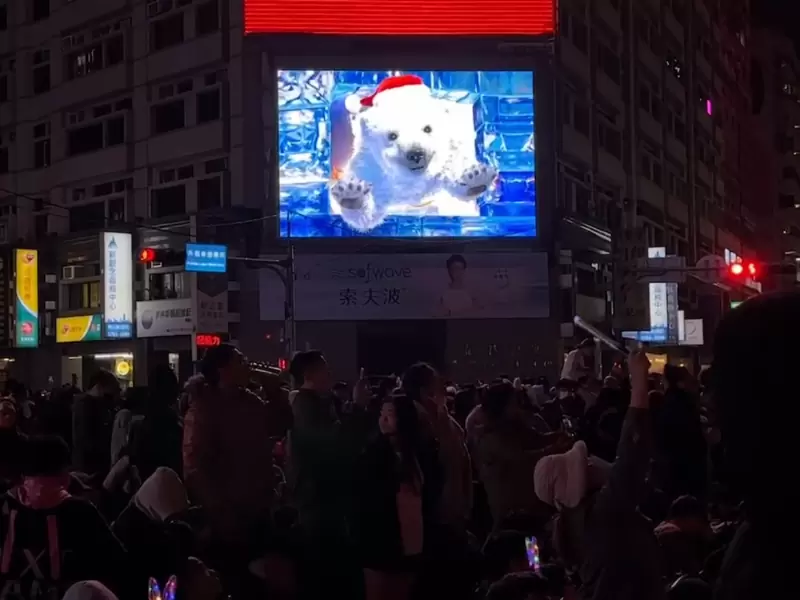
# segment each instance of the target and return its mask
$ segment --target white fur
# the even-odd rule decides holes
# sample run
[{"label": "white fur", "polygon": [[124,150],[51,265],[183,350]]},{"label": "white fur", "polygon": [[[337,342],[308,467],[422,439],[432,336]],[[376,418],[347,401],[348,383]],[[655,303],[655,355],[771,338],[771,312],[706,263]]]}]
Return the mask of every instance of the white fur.
[{"label": "white fur", "polygon": [[[371,107],[363,107],[357,95],[346,99],[346,107],[351,112],[354,141],[353,155],[343,171],[344,177],[330,186],[333,208],[355,230],[368,231],[381,224],[388,215],[410,215],[479,216],[476,188],[490,187],[497,173],[491,167],[477,163],[474,152],[474,131],[463,131],[465,123],[456,119],[449,109],[453,102],[432,97],[427,87],[418,84],[377,93]],[[426,157],[421,164],[410,162],[407,156],[410,151],[422,151]],[[360,187],[362,192],[353,192]]]}]

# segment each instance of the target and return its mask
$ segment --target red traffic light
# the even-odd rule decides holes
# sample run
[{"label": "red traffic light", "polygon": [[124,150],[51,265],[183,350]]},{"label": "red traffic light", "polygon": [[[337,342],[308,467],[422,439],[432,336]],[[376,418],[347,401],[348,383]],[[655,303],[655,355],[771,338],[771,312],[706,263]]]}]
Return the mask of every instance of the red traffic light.
[{"label": "red traffic light", "polygon": [[156,255],[156,251],[151,248],[144,248],[139,251],[138,258],[139,262],[144,263],[149,263],[155,261]]},{"label": "red traffic light", "polygon": [[728,268],[728,274],[735,278],[741,278],[756,279],[759,273],[759,267],[757,263],[753,262],[737,262],[729,264]]}]

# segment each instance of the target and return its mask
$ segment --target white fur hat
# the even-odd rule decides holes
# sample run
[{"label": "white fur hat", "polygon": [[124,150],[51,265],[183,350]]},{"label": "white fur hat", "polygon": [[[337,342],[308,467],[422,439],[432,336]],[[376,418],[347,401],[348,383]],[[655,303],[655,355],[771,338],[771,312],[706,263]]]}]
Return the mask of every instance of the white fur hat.
[{"label": "white fur hat", "polygon": [[539,460],[534,470],[534,491],[541,501],[557,508],[576,508],[586,495],[588,488],[588,452],[584,442],[579,441],[566,453],[546,456]]}]

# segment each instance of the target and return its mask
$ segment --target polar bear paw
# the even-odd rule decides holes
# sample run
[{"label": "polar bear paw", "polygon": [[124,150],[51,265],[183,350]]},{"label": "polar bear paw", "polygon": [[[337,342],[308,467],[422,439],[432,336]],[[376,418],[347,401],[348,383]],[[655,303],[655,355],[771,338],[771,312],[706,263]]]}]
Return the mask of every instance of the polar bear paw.
[{"label": "polar bear paw", "polygon": [[331,185],[330,190],[331,197],[345,210],[360,210],[366,205],[372,189],[372,184],[351,176],[348,176],[337,181]]},{"label": "polar bear paw", "polygon": [[456,188],[460,196],[467,198],[474,198],[484,193],[492,187],[497,176],[497,172],[495,168],[487,164],[476,163],[464,170],[460,177],[456,181]]},{"label": "polar bear paw", "polygon": [[340,213],[344,222],[357,231],[364,233],[368,232],[384,222],[385,218],[385,211],[378,210],[372,192],[372,184],[352,176],[346,176],[330,186],[330,196],[340,207]]}]

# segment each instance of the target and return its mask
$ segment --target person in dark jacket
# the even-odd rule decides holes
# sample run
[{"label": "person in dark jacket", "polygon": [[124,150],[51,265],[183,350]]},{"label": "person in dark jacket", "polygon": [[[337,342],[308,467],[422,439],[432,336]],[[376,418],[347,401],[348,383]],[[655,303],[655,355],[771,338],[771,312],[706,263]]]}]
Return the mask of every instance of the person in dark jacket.
[{"label": "person in dark jacket", "polygon": [[0,401],[0,492],[4,492],[15,484],[21,475],[21,460],[23,456],[23,446],[24,436],[18,431],[17,410],[16,406],[11,398],[3,397]]},{"label": "person in dark jacket", "polygon": [[642,350],[631,354],[629,365],[632,382],[631,405],[626,415],[616,460],[612,465],[594,457],[589,457],[585,444],[579,441],[568,453],[544,457],[537,463],[534,475],[536,493],[540,499],[559,510],[554,533],[555,546],[566,568],[576,569],[582,583],[580,593],[583,600],[662,600],[665,596],[660,565],[660,551],[653,530],[653,524],[637,508],[643,497],[646,475],[652,453],[652,427],[648,407],[647,379],[649,362]]},{"label": "person in dark jacket", "polygon": [[383,403],[379,419],[380,435],[367,447],[356,469],[356,481],[354,530],[358,555],[364,568],[367,600],[409,599],[421,559],[437,520],[439,498],[442,487],[442,472],[438,461],[435,442],[421,431],[421,423],[416,404],[402,393],[398,393]]},{"label": "person in dark jacket", "polygon": [[72,423],[72,469],[90,475],[104,477],[110,469],[110,450],[114,413],[120,394],[120,384],[114,375],[106,370],[98,370],[90,380],[87,392],[76,397],[73,402]]},{"label": "person in dark jacket", "polygon": [[708,496],[708,481],[707,472],[708,458],[706,441],[701,421],[698,398],[695,393],[692,376],[685,368],[667,365],[664,370],[664,379],[666,386],[663,403],[658,413],[655,426],[657,449],[657,463],[660,467],[661,487],[671,500],[684,495],[689,495],[702,500]]},{"label": "person in dark jacket", "polygon": [[49,436],[36,436],[28,439],[24,445],[23,481],[0,500],[0,540],[2,551],[0,558],[0,585],[4,596],[15,595],[26,598],[60,598],[72,583],[83,580],[99,580],[119,595],[126,590],[127,567],[125,551],[93,505],[86,501],[72,497],[69,492],[69,450],[61,438]]},{"label": "person in dark jacket", "polygon": [[143,407],[143,419],[133,421],[131,425],[127,443],[128,453],[132,465],[137,467],[139,478],[143,481],[150,477],[159,467],[166,467],[177,473],[182,473],[182,446],[183,428],[176,409],[177,400],[180,389],[177,378],[173,370],[168,365],[157,365],[149,376],[149,391]]},{"label": "person in dark jacket", "polygon": [[[302,577],[302,597],[315,598],[323,596],[330,587],[353,585],[352,565],[348,565],[348,520],[351,510],[351,477],[358,446],[338,418],[331,392],[333,383],[327,363],[321,351],[298,352],[291,361],[290,372],[297,390],[292,401],[293,424],[288,436],[289,459],[288,468],[292,500],[298,512],[298,521],[304,539],[303,566],[309,574]],[[338,548],[334,556],[329,548]]]},{"label": "person in dark jacket", "polygon": [[791,475],[797,468],[797,425],[800,421],[800,404],[797,400],[797,367],[800,363],[800,292],[794,291],[777,294],[767,294],[748,300],[726,315],[717,328],[713,345],[712,386],[730,478],[729,484],[744,500],[745,519],[728,548],[717,581],[714,600],[746,600],[756,598],[789,598],[797,595],[797,541],[800,537],[800,521],[796,516],[800,500],[800,487]]}]

